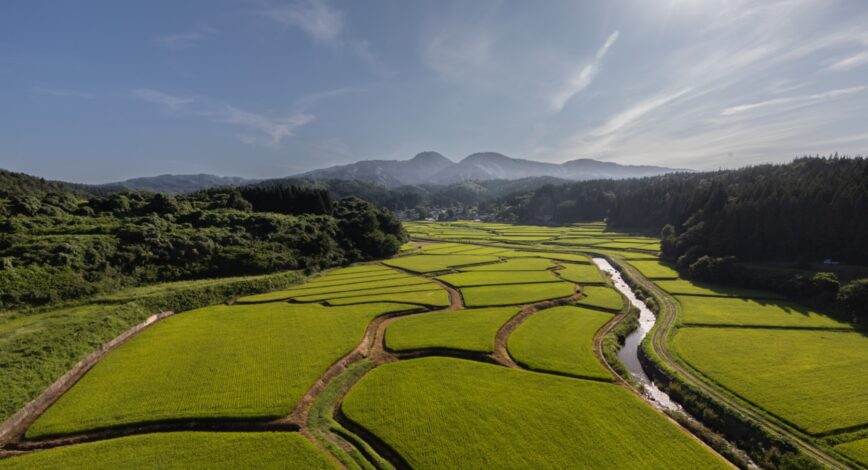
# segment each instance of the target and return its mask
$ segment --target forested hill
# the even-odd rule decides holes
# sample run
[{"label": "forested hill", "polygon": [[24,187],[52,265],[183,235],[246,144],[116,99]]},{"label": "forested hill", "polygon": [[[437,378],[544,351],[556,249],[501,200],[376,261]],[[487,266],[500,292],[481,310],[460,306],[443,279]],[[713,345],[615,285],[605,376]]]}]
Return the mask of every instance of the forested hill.
[{"label": "forested hill", "polygon": [[129,191],[99,196],[73,186],[3,171],[0,175],[0,309],[42,304],[110,291],[123,287],[175,280],[255,274],[294,269],[315,270],[346,263],[390,256],[396,252],[407,237],[398,220],[390,213],[356,197],[332,201],[327,191],[286,186],[233,189],[215,189],[182,196]]},{"label": "forested hill", "polygon": [[716,256],[732,255],[747,260],[820,260],[829,258],[860,263],[868,263],[868,189],[868,162],[865,158],[805,157],[783,165],[762,165],[735,170],[698,173],[683,173],[619,181],[594,181],[547,187],[501,201],[501,216],[528,223],[566,224],[578,221],[607,219],[609,229],[640,231],[658,233],[665,225],[672,225],[679,256],[689,251]]}]

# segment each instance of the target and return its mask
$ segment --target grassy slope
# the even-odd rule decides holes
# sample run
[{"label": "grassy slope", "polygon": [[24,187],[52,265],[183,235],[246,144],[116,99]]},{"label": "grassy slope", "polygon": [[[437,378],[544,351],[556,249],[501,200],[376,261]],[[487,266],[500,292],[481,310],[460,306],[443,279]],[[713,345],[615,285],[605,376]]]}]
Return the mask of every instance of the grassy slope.
[{"label": "grassy slope", "polygon": [[436,278],[455,287],[477,286],[505,284],[535,283],[550,282],[558,282],[559,280],[551,271],[505,271],[483,272],[466,272],[442,275]]},{"label": "grassy slope", "polygon": [[335,464],[298,433],[223,432],[219,433],[199,432],[175,432],[173,433],[136,435],[42,451],[23,456],[0,460],[0,469],[103,469],[196,469],[283,468],[328,469],[335,468]]},{"label": "grassy slope", "polygon": [[868,339],[858,333],[800,330],[780,330],[731,328],[707,328],[692,327],[679,330],[674,340],[675,351],[687,362],[722,385],[776,415],[811,433],[818,433],[868,423],[868,382],[864,372],[868,370]]},{"label": "grassy slope", "polygon": [[466,306],[473,307],[526,304],[545,300],[569,297],[574,293],[574,285],[566,282],[553,282],[552,283],[518,284],[491,286],[469,287],[460,289]]},{"label": "grassy slope", "polygon": [[754,300],[735,298],[705,297],[692,296],[677,296],[682,308],[682,321],[686,324],[717,325],[760,326],[842,328],[851,328],[849,324],[838,321],[812,311],[807,308],[796,303],[772,300]]},{"label": "grassy slope", "polygon": [[287,415],[309,387],[324,370],[358,344],[369,321],[378,314],[412,307],[390,304],[373,304],[343,308],[273,303],[253,306],[216,306],[185,313],[158,323],[104,358],[37,420],[26,434],[31,437],[70,433],[108,426],[169,419],[204,417],[277,417]]},{"label": "grassy slope", "polygon": [[348,417],[374,433],[395,449],[416,469],[466,468],[724,468],[723,464],[691,438],[629,392],[615,385],[554,376],[449,358],[425,358],[389,364],[375,369],[353,387],[343,402],[343,411]]},{"label": "grassy slope", "polygon": [[385,337],[387,348],[397,351],[430,348],[448,348],[489,353],[494,351],[494,338],[499,328],[510,318],[519,312],[516,307],[498,307],[494,308],[475,309],[446,312],[437,312],[407,317],[398,320],[387,329]]},{"label": "grassy slope", "polygon": [[510,355],[524,365],[532,369],[584,377],[611,379],[611,374],[597,359],[593,351],[593,338],[597,330],[612,318],[612,315],[592,310],[569,306],[564,306],[544,310],[536,313],[526,320],[509,338],[508,347]]},{"label": "grassy slope", "polygon": [[582,304],[602,308],[613,311],[620,311],[624,306],[624,301],[621,295],[614,288],[607,286],[583,286],[581,290],[585,297],[578,301]]}]

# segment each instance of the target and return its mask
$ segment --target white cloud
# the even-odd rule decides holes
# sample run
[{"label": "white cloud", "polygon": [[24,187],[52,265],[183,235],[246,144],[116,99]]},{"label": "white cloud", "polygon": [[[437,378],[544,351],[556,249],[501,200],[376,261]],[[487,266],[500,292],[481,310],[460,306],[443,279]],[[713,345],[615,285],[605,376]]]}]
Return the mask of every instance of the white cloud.
[{"label": "white cloud", "polygon": [[859,67],[868,63],[868,51],[864,51],[840,60],[832,64],[828,68],[829,70],[838,71],[847,71]]},{"label": "white cloud", "polygon": [[656,97],[642,101],[631,107],[613,116],[604,124],[588,132],[588,135],[594,137],[602,137],[610,135],[623,130],[633,125],[649,113],[685,95],[691,91],[689,87],[673,93]]},{"label": "white cloud", "polygon": [[315,116],[304,113],[295,113],[288,116],[274,117],[248,111],[210,99],[174,95],[151,89],[136,89],[131,92],[133,97],[157,105],[170,112],[202,117],[213,122],[234,125],[242,128],[246,132],[238,135],[239,139],[245,143],[271,146],[275,146],[294,134],[295,130],[313,121]]},{"label": "white cloud", "polygon": [[772,99],[758,102],[729,107],[721,111],[721,116],[729,116],[766,108],[784,106],[799,105],[797,106],[809,105],[851,94],[863,91],[867,87],[863,86],[858,86],[841,89],[838,89],[816,94]]},{"label": "white cloud", "polygon": [[619,36],[619,32],[617,30],[610,34],[606,41],[598,50],[593,61],[582,67],[569,78],[562,88],[552,95],[550,104],[552,111],[559,112],[563,110],[569,100],[587,88],[598,74],[601,67],[601,63],[612,46],[617,40]]}]

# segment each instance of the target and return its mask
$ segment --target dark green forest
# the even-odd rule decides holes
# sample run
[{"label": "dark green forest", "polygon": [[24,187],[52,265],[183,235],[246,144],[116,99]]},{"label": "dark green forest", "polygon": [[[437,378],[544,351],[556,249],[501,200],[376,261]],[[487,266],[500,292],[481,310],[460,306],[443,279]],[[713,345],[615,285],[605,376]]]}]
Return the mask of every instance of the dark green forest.
[{"label": "dark green forest", "polygon": [[116,290],[125,287],[176,280],[268,273],[283,270],[318,270],[328,267],[394,255],[407,237],[398,220],[388,211],[351,196],[333,202],[326,190],[288,186],[249,187],[210,190],[179,196],[128,191],[105,194],[86,186],[53,182],[0,170],[0,308],[38,305]]}]

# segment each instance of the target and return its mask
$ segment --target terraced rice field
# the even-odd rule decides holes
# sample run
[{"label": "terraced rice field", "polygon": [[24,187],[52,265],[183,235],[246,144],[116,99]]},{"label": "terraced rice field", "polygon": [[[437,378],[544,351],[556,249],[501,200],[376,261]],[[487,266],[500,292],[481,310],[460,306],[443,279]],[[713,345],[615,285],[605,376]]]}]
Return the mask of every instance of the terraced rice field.
[{"label": "terraced rice field", "polygon": [[595,265],[568,263],[562,263],[563,269],[557,270],[557,275],[564,280],[581,284],[600,284],[605,282],[605,277]]},{"label": "terraced rice field", "polygon": [[348,418],[376,435],[394,449],[415,469],[468,468],[725,468],[723,463],[627,390],[611,384],[561,377],[450,358],[426,358],[398,362],[379,367],[363,377],[343,400],[342,410]]},{"label": "terraced rice field", "polygon": [[401,351],[434,348],[445,348],[486,353],[494,352],[495,336],[500,327],[520,311],[517,307],[497,307],[445,312],[436,312],[410,316],[396,321],[387,329],[385,339],[386,345],[390,350]]},{"label": "terraced rice field", "polygon": [[783,299],[783,296],[774,293],[726,286],[719,286],[680,279],[678,280],[660,280],[655,282],[659,287],[671,294],[676,295],[690,295],[716,297],[731,297],[744,298],[767,299]]},{"label": "terraced rice field", "polygon": [[519,363],[531,369],[581,377],[609,380],[612,376],[596,357],[593,350],[593,339],[597,331],[612,318],[611,314],[578,307],[562,306],[539,311],[529,318],[509,337],[508,347],[510,355]]},{"label": "terraced rice field", "polygon": [[679,330],[674,339],[675,351],[689,364],[717,383],[780,418],[811,434],[821,433],[868,424],[868,390],[865,386],[864,372],[868,370],[868,341],[859,333],[812,330],[778,330],[743,328],[706,328],[692,327]]},{"label": "terraced rice field", "polygon": [[476,266],[461,268],[460,271],[465,272],[480,272],[503,271],[540,271],[552,268],[558,265],[554,261],[546,258],[533,258],[524,257],[520,258],[511,258],[499,263],[488,264]]},{"label": "terraced rice field", "polygon": [[244,432],[177,432],[171,433],[137,435],[41,451],[22,456],[0,460],[0,469],[8,470],[27,469],[111,470],[120,469],[209,469],[216,468],[237,469],[241,468],[274,469],[292,468],[317,469],[334,469],[338,467],[307,440],[298,433]]},{"label": "terraced rice field", "polygon": [[835,450],[864,465],[868,466],[868,438],[858,440],[842,444],[835,446]]},{"label": "terraced rice field", "polygon": [[682,323],[692,325],[770,326],[800,328],[851,328],[850,325],[820,314],[798,304],[784,301],[713,297],[683,296],[676,296],[682,308]]},{"label": "terraced rice field", "polygon": [[460,288],[466,307],[477,307],[524,304],[569,297],[575,293],[575,285],[567,282],[549,282],[545,283],[496,285]]},{"label": "terraced rice field", "polygon": [[453,255],[414,255],[390,259],[383,263],[387,265],[418,273],[428,273],[432,272],[445,271],[455,267],[477,264],[495,262],[500,261],[498,257],[491,255],[466,255],[457,254]]},{"label": "terraced rice field", "polygon": [[543,271],[486,271],[466,272],[442,275],[437,277],[437,279],[456,287],[463,287],[493,285],[508,284],[521,284],[555,282],[561,281],[552,271]]},{"label": "terraced rice field", "polygon": [[631,261],[628,263],[638,270],[644,276],[651,280],[672,279],[678,279],[678,273],[670,267],[658,261],[639,261]]},{"label": "terraced rice field", "polygon": [[581,291],[583,298],[579,300],[580,304],[616,312],[624,308],[624,301],[622,296],[614,288],[607,286],[583,286]]},{"label": "terraced rice field", "polygon": [[375,317],[390,312],[411,309],[415,306],[388,303],[340,308],[280,303],[258,305],[217,306],[186,312],[159,322],[105,357],[37,420],[27,433],[27,437],[43,437],[136,423],[189,418],[261,418],[286,416],[310,386],[331,364],[354,348],[359,342],[369,322]]}]

